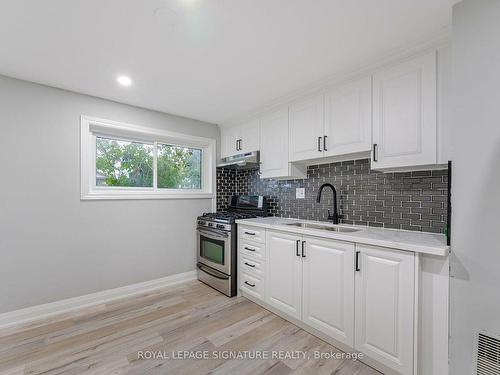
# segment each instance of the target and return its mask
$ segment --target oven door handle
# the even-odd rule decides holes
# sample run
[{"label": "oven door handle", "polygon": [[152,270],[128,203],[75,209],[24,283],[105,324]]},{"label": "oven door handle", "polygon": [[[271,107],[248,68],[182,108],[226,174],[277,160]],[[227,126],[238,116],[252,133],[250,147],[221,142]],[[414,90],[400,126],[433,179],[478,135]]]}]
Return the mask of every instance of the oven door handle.
[{"label": "oven door handle", "polygon": [[218,279],[226,280],[229,279],[229,276],[215,270],[208,268],[210,267],[205,266],[202,264],[198,263],[197,266],[200,270]]},{"label": "oven door handle", "polygon": [[213,230],[215,231],[210,230],[210,231],[207,230],[197,229],[199,233],[213,239],[222,239],[224,240],[228,238],[228,234],[218,231]]}]

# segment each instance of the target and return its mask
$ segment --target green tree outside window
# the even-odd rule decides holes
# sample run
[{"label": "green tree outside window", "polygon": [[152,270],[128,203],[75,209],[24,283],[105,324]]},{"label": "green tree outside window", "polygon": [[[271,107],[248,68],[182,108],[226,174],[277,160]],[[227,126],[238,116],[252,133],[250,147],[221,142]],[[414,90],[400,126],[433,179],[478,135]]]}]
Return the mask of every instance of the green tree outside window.
[{"label": "green tree outside window", "polygon": [[[136,142],[122,141],[100,137],[96,137],[96,186],[134,187],[153,187],[153,171],[154,145]],[[168,189],[201,189],[201,172],[202,150],[184,147],[158,144],[157,155],[157,187]]]}]

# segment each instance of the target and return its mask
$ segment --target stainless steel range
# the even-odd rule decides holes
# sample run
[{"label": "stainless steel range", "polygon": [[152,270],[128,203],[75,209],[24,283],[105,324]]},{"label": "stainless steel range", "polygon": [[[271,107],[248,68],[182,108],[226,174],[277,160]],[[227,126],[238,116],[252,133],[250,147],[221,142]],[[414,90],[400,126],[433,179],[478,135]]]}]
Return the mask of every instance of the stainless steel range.
[{"label": "stainless steel range", "polygon": [[237,267],[237,231],[235,220],[258,217],[267,215],[267,203],[265,197],[261,196],[233,196],[228,211],[212,213],[206,213],[197,218],[197,244],[198,252],[197,257],[198,279],[203,282],[212,287],[231,297],[236,295],[237,287],[237,277],[236,273]]}]

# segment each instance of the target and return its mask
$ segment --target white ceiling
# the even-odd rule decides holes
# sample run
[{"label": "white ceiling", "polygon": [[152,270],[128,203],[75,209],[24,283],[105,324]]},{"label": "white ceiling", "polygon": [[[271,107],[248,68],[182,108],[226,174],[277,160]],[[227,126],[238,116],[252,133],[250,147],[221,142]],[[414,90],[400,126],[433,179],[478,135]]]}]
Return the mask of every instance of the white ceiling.
[{"label": "white ceiling", "polygon": [[[431,35],[451,25],[451,5],[458,0],[56,0],[2,0],[0,6],[0,74],[19,78],[143,107],[217,123],[248,113],[270,102],[319,80],[367,61]],[[129,74],[134,83],[130,88],[120,87],[115,81],[119,74]]]}]

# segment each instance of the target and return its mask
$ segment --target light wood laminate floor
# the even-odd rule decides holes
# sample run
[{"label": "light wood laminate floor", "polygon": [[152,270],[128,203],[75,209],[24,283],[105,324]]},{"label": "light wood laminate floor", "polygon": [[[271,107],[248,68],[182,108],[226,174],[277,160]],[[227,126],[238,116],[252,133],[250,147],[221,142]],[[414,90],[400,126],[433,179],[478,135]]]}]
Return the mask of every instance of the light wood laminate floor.
[{"label": "light wood laminate floor", "polygon": [[[330,359],[311,359],[271,358],[272,354],[299,351],[328,353],[340,351],[305,331],[244,298],[229,298],[199,282],[191,282],[150,293],[91,307],[27,325],[0,330],[0,374],[171,374],[311,374],[374,375],[378,372],[358,361]],[[208,353],[210,359],[141,359],[141,355],[171,356],[179,351],[202,354]],[[257,353],[267,353],[269,359],[222,359],[213,357],[225,353],[237,353],[251,355]]]}]

